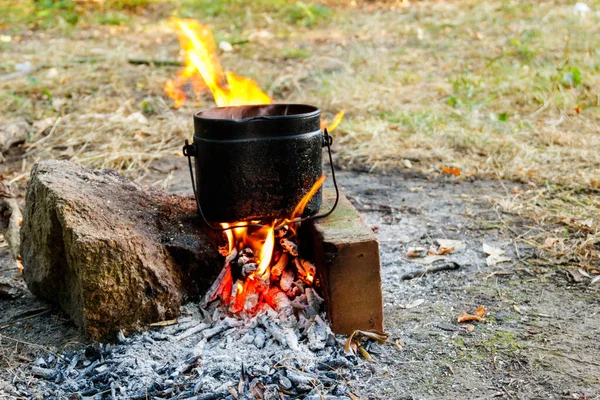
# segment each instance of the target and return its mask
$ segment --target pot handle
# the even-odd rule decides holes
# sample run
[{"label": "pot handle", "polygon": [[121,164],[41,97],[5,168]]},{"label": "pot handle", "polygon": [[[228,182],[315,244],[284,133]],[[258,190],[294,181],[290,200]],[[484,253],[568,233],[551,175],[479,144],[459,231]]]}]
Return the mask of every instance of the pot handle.
[{"label": "pot handle", "polygon": [[[216,231],[224,231],[233,229],[239,227],[263,227],[263,224],[249,223],[245,225],[238,225],[225,228],[212,225],[205,217],[198,198],[193,171],[191,157],[195,156],[196,152],[195,143],[191,144],[186,138],[183,148],[183,155],[187,157],[194,196],[196,202],[198,215],[208,227]],[[326,127],[323,132],[323,147],[327,147],[331,170],[331,174],[333,181],[336,194],[335,202],[330,210],[323,214],[301,218],[298,218],[276,227],[276,229],[291,223],[298,223],[309,220],[316,220],[324,218],[332,214],[336,207],[339,201],[339,193],[332,156],[331,147],[333,140]]]}]

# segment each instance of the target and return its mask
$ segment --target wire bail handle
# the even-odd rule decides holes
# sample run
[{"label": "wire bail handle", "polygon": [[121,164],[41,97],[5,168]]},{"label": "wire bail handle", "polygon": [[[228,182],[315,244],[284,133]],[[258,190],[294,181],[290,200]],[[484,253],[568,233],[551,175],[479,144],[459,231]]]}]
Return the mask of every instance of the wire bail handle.
[{"label": "wire bail handle", "polygon": [[[240,227],[262,227],[262,224],[250,223],[243,225],[232,226],[225,228],[212,225],[205,217],[197,194],[191,158],[195,156],[196,152],[196,147],[195,143],[190,144],[186,138],[183,148],[183,155],[187,157],[194,197],[196,202],[198,215],[208,227],[216,231],[224,231]],[[339,201],[339,193],[332,156],[331,147],[333,140],[326,127],[323,132],[322,141],[322,147],[327,147],[332,177],[336,194],[336,199],[331,209],[327,212],[323,214],[301,218],[297,218],[289,223],[298,223],[309,220],[316,220],[324,218],[332,214],[336,207]]]}]

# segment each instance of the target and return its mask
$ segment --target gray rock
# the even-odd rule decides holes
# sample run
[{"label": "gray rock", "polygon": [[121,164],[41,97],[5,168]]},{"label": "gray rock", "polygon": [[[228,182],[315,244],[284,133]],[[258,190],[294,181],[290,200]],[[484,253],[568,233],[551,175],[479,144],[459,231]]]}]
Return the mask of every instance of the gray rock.
[{"label": "gray rock", "polygon": [[74,322],[95,340],[111,339],[122,329],[126,334],[148,323],[176,317],[184,300],[197,297],[210,286],[221,265],[217,247],[221,240],[219,234],[199,226],[195,217],[195,205],[192,198],[166,194],[161,191],[141,187],[111,170],[98,171],[90,170],[66,161],[46,161],[34,166],[28,186],[21,235],[21,251],[24,267],[23,277],[32,293],[58,305],[71,316]]}]

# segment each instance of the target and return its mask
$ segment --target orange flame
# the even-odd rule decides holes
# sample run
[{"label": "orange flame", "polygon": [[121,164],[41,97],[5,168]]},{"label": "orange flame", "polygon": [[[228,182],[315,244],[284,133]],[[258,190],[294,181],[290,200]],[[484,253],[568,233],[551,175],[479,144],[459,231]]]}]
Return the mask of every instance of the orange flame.
[{"label": "orange flame", "polygon": [[217,55],[217,48],[210,29],[208,25],[204,25],[192,19],[169,18],[169,24],[176,30],[183,55],[184,69],[180,71],[175,79],[168,80],[164,86],[165,93],[173,99],[175,108],[181,107],[186,99],[183,87],[187,82],[191,80],[197,98],[202,91],[203,87],[196,78],[198,73],[211,92],[217,106],[229,106],[259,104],[268,104],[272,102],[271,98],[250,78],[239,76],[231,72],[223,70]]},{"label": "orange flame", "polygon": [[313,185],[310,190],[306,193],[298,204],[295,208],[292,214],[292,220],[302,215],[307,204],[321,187],[324,181],[326,176],[322,175]]},{"label": "orange flame", "polygon": [[333,131],[339,124],[342,120],[344,116],[345,110],[346,109],[342,109],[341,111],[337,113],[332,122],[328,125],[327,126],[327,121],[323,120],[321,120],[321,130],[322,130],[326,127],[329,132]]},{"label": "orange flame", "polygon": [[270,227],[265,241],[261,248],[260,257],[260,263],[258,268],[255,274],[260,277],[264,275],[268,268],[270,264],[273,252],[274,246],[274,228]]}]

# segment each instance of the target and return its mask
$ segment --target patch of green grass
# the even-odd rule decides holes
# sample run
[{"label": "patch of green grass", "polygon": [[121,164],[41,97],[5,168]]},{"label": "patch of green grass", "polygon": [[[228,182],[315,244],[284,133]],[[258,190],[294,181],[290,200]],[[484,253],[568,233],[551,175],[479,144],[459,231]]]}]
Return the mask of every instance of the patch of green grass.
[{"label": "patch of green grass", "polygon": [[287,59],[304,59],[309,57],[313,54],[312,53],[309,49],[301,47],[285,47],[282,52],[282,56]]},{"label": "patch of green grass", "polygon": [[315,25],[320,21],[330,17],[333,13],[332,10],[324,5],[313,3],[308,3],[301,1],[297,1],[296,3],[284,9],[284,19],[292,23],[309,27]]},{"label": "patch of green grass", "polygon": [[108,12],[104,13],[99,13],[94,16],[93,21],[98,24],[103,25],[114,25],[112,26],[127,25],[131,21],[130,17],[120,12]]},{"label": "patch of green grass", "polygon": [[[257,0],[250,2],[242,0],[182,0],[179,8],[174,11],[179,17],[196,18],[202,21],[210,20],[239,26],[252,17],[251,23],[265,26],[270,23],[262,17],[266,16],[279,24],[298,25],[312,27],[332,16],[333,13],[331,9],[323,5],[311,2],[284,0]],[[260,18],[252,18],[260,15]]]}]

